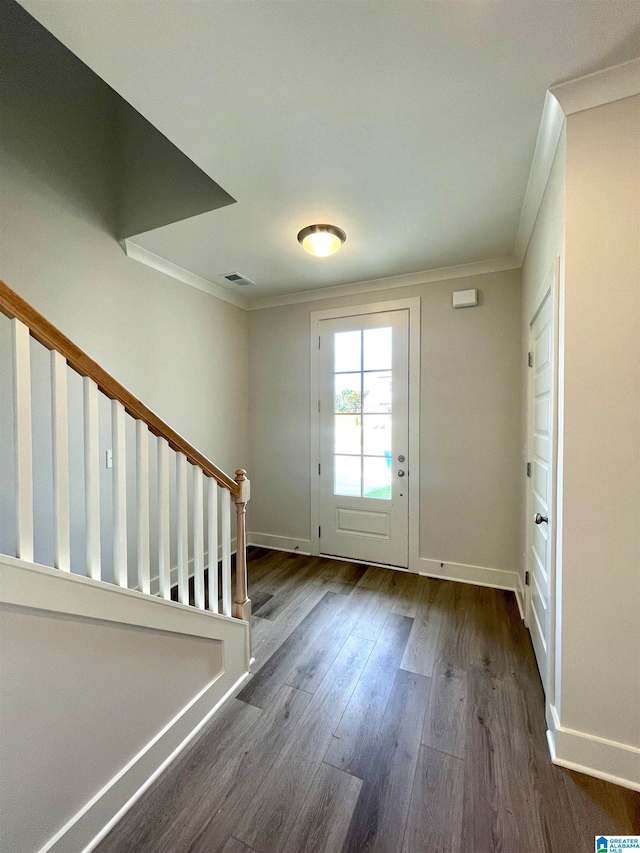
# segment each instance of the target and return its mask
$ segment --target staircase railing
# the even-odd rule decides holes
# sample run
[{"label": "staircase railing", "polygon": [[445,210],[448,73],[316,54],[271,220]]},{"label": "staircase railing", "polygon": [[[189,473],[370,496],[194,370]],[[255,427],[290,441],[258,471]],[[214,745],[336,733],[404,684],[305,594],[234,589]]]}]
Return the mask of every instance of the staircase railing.
[{"label": "staircase railing", "polygon": [[[111,400],[113,581],[120,586],[140,589],[142,593],[151,594],[150,453],[149,433],[156,437],[157,495],[153,524],[158,536],[153,550],[157,553],[158,595],[167,599],[172,598],[171,545],[172,522],[177,555],[177,601],[190,604],[189,579],[193,577],[192,601],[195,607],[250,621],[251,605],[247,592],[245,513],[251,486],[242,468],[231,478],[177,433],[9,287],[0,280],[0,312],[10,319],[13,375],[13,429],[15,472],[15,557],[34,562],[34,524],[31,337],[50,351],[53,491],[54,568],[71,572],[71,537],[69,473],[68,368],[83,376],[85,575],[96,580],[103,580],[101,561],[100,466],[98,402],[100,392]],[[136,559],[134,572],[130,571],[131,545],[127,527],[127,463],[125,419],[127,414],[135,420]],[[232,604],[231,501],[236,505],[235,599]],[[175,456],[175,495],[172,507],[170,492],[170,456]],[[191,526],[189,522],[189,478],[191,482]],[[188,570],[191,545],[193,571]],[[219,582],[220,543],[222,568]]]}]

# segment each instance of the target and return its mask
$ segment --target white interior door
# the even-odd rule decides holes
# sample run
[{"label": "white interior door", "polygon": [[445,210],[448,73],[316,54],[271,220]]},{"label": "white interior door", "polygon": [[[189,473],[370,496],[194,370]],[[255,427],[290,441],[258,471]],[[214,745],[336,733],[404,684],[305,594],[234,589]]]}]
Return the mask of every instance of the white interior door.
[{"label": "white interior door", "polygon": [[552,555],[551,524],[550,512],[552,508],[553,436],[554,401],[553,388],[554,374],[553,305],[550,293],[530,327],[530,350],[532,358],[528,405],[529,417],[529,440],[530,478],[528,482],[528,547],[527,564],[529,575],[529,584],[527,588],[527,620],[544,688],[547,690],[549,669],[550,609]]},{"label": "white interior door", "polygon": [[320,453],[319,541],[320,553],[407,568],[408,564],[408,478],[409,474],[408,409],[408,309],[320,321],[319,386]]}]

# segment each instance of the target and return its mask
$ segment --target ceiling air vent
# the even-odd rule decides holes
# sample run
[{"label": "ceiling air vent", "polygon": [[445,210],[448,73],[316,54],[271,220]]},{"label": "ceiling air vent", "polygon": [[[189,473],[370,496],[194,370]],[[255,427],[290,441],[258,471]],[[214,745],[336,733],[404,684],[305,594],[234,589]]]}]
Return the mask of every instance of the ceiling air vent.
[{"label": "ceiling air vent", "polygon": [[254,285],[255,283],[244,276],[236,272],[220,276],[220,278],[227,282],[231,283],[238,286],[242,287],[250,285]]}]

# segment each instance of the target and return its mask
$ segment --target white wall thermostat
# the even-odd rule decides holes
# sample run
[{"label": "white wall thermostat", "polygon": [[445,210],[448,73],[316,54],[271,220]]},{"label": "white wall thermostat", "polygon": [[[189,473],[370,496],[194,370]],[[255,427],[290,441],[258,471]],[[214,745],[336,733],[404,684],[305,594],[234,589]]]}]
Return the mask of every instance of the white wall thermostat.
[{"label": "white wall thermostat", "polygon": [[460,291],[453,292],[453,298],[452,300],[453,308],[459,308],[476,306],[478,304],[477,289],[469,289]]}]

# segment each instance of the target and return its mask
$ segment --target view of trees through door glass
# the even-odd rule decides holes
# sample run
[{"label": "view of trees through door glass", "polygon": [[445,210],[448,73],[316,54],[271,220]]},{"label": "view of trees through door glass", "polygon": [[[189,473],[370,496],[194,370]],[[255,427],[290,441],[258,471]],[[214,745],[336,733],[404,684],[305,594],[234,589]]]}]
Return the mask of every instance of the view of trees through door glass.
[{"label": "view of trees through door glass", "polygon": [[334,420],[335,424],[334,493],[338,495],[391,500],[392,364],[392,327],[334,333]]}]

